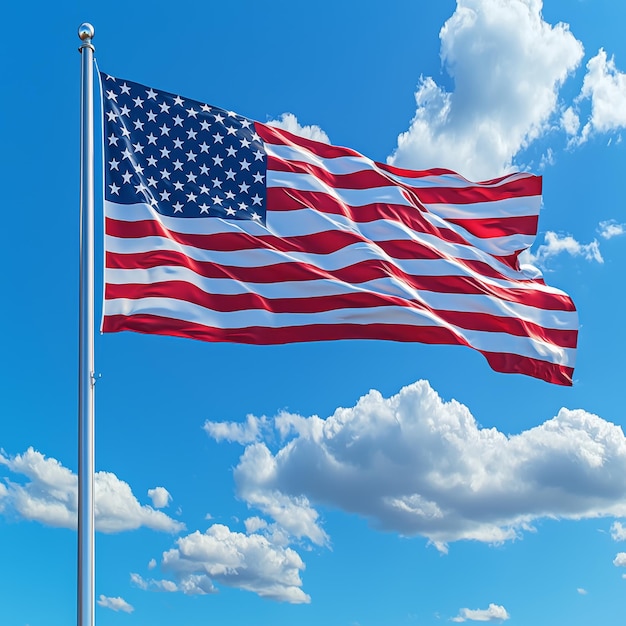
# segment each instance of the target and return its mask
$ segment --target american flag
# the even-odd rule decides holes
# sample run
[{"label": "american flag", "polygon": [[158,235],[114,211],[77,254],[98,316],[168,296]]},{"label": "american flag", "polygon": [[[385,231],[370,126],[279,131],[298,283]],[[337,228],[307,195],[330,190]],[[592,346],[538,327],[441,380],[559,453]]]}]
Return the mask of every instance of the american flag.
[{"label": "american flag", "polygon": [[546,285],[535,268],[520,267],[517,256],[535,240],[541,197],[541,178],[523,172],[476,184],[449,170],[411,171],[375,162],[353,150],[313,141],[207,104],[102,74],[105,157],[105,213],[106,257],[103,332],[128,330],[224,342],[268,344],[345,339],[373,339],[469,346],[481,352],[495,371],[530,375],[557,384],[572,385],[578,323],[575,306],[565,293]]}]

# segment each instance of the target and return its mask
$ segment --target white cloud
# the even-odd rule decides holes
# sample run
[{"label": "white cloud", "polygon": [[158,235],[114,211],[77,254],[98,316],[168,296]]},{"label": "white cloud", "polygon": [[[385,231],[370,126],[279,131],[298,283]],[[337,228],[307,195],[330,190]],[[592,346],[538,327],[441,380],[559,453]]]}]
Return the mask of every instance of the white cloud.
[{"label": "white cloud", "polygon": [[319,126],[313,125],[309,125],[301,126],[295,115],[291,113],[284,113],[276,120],[271,120],[267,122],[268,125],[284,129],[294,134],[310,139],[324,143],[331,143],[327,135]]},{"label": "white cloud", "polygon": [[626,74],[617,70],[614,58],[608,59],[605,51],[601,49],[587,64],[587,73],[584,80],[579,100],[590,99],[591,103],[591,116],[582,131],[580,142],[585,141],[593,132],[607,132],[626,127]]},{"label": "white cloud", "polygon": [[111,609],[115,611],[122,611],[128,613],[134,612],[134,608],[129,604],[121,597],[107,597],[101,594],[97,603],[101,606]]},{"label": "white cloud", "polygon": [[267,428],[267,421],[265,417],[258,418],[252,415],[247,415],[245,423],[233,422],[222,422],[206,421],[203,428],[208,435],[217,441],[223,441],[236,442],[242,444],[250,443],[260,439],[263,431]]},{"label": "white cloud", "polygon": [[490,603],[488,609],[482,610],[475,610],[464,608],[460,610],[459,615],[450,621],[457,622],[474,621],[485,622],[506,621],[511,617],[503,606]]},{"label": "white cloud", "polygon": [[[454,80],[454,91],[448,92],[429,77],[421,77],[415,94],[417,109],[409,130],[399,136],[397,148],[388,160],[394,165],[412,168],[447,167],[473,179],[492,178],[510,169],[514,156],[547,129],[551,118],[558,112],[558,90],[566,78],[580,63],[584,50],[565,24],[549,25],[542,17],[542,2],[538,0],[457,0],[457,9],[440,31],[442,61],[445,69]],[[570,115],[567,120],[571,127],[574,118]]]},{"label": "white cloud", "polygon": [[[7,494],[4,499],[10,506],[6,508],[26,519],[57,527],[76,528],[78,491],[77,476],[55,459],[46,457],[31,447],[24,454],[11,457],[0,454],[0,464],[5,466],[14,473],[24,476],[28,481],[23,484],[7,480]],[[133,494],[129,485],[111,473],[100,471],[95,474],[95,511],[96,529],[103,532],[112,533],[144,527],[167,532],[177,532],[184,529],[184,525],[147,505],[141,505]]]},{"label": "white cloud", "polygon": [[156,487],[156,488],[148,490],[148,495],[151,499],[155,508],[163,508],[168,506],[172,498],[169,492],[163,487]]},{"label": "white cloud", "polygon": [[[248,535],[232,531],[224,525],[214,524],[204,534],[198,531],[177,540],[177,547],[163,554],[162,569],[172,573],[177,590],[187,594],[215,592],[214,583],[249,590],[263,597],[296,604],[310,602],[310,597],[302,591],[300,573],[305,567],[299,555],[291,548],[275,545],[266,537],[259,534]],[[144,581],[139,577],[145,588],[152,587],[152,581]]]},{"label": "white cloud", "polygon": [[626,541],[626,528],[621,523],[616,521],[611,527],[611,536],[614,541]]},{"label": "white cloud", "polygon": [[580,120],[578,115],[572,107],[568,107],[563,113],[561,117],[561,124],[566,133],[571,136],[575,136],[577,134],[580,127]]},{"label": "white cloud", "polygon": [[178,586],[175,582],[169,580],[145,579],[139,574],[135,573],[131,573],[130,578],[132,584],[143,590],[150,590],[172,593],[180,590]]},{"label": "white cloud", "polygon": [[580,595],[587,595],[588,593],[586,589],[582,588],[577,588],[577,593]]},{"label": "white cloud", "polygon": [[150,560],[148,564],[148,569],[153,569],[155,568],[157,564],[155,559],[154,558]]},{"label": "white cloud", "polygon": [[613,564],[618,567],[626,567],[626,552],[621,552],[619,553],[618,553],[613,561]]},{"label": "white cloud", "polygon": [[605,239],[610,239],[614,237],[623,235],[626,231],[626,224],[622,223],[619,223],[615,220],[609,220],[600,222],[599,227],[599,234]]},{"label": "white cloud", "polygon": [[425,380],[403,388],[396,396],[385,398],[375,390],[368,393],[352,408],[339,408],[328,419],[282,414],[274,419],[277,432],[285,438],[273,454],[266,443],[258,442],[246,447],[234,472],[239,497],[271,517],[291,534],[318,543],[328,542],[314,507],[321,504],[363,516],[376,528],[406,535],[424,535],[442,550],[447,542],[464,539],[495,543],[515,538],[535,520],[545,517],[571,519],[626,515],[626,439],[621,428],[583,410],[561,409],[557,416],[536,427],[516,435],[507,435],[493,428],[480,428],[466,406],[454,401],[444,402]]},{"label": "white cloud", "polygon": [[560,235],[552,231],[546,231],[544,238],[545,243],[540,245],[535,253],[528,250],[523,251],[519,259],[521,264],[529,264],[544,267],[549,259],[564,253],[574,257],[581,257],[588,261],[594,261],[602,264],[604,260],[601,254],[598,241],[594,239],[593,241],[587,244],[582,244],[570,235]]}]

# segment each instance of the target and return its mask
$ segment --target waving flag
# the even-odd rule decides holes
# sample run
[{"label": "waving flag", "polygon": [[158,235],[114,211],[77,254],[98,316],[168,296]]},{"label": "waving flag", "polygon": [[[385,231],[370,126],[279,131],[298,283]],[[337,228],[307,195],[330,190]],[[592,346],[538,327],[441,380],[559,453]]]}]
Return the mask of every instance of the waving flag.
[{"label": "waving flag", "polygon": [[105,154],[106,281],[103,329],[106,333],[127,330],[225,342],[268,344],[344,339],[374,339],[469,346],[481,352],[495,371],[526,374],[557,384],[571,385],[578,328],[576,309],[567,294],[546,285],[535,268],[520,268],[517,255],[534,241],[541,201],[541,178],[527,174],[515,174],[476,184],[448,170],[411,171],[377,163],[352,150],[316,142],[210,105],[102,74]]}]

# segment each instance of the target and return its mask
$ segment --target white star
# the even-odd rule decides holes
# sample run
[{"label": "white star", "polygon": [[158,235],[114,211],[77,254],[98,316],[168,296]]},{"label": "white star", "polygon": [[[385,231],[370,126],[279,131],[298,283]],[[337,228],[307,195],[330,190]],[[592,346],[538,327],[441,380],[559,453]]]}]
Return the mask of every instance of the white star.
[{"label": "white star", "polygon": [[195,109],[191,108],[187,110],[188,117],[193,117],[194,119],[196,118],[198,113]]},{"label": "white star", "polygon": [[238,205],[238,209],[242,211],[246,211],[248,207],[245,203],[241,202]]},{"label": "white star", "polygon": [[241,169],[249,171],[250,166],[250,162],[249,164],[246,159],[243,159],[240,163]]},{"label": "white star", "polygon": [[110,168],[112,170],[118,170],[119,162],[114,158],[109,162]]},{"label": "white star", "polygon": [[183,212],[183,205],[179,202],[175,203],[177,204],[172,205],[175,213],[179,212]]},{"label": "white star", "polygon": [[188,202],[196,202],[197,196],[197,195],[192,192],[189,193],[185,195],[187,195]]},{"label": "white star", "polygon": [[230,190],[225,192],[225,197],[230,200],[234,199],[235,198],[235,194],[231,191]]},{"label": "white star", "polygon": [[223,181],[222,181],[216,177],[211,181],[213,185],[213,187],[221,188],[222,184]]},{"label": "white star", "polygon": [[161,177],[162,179],[166,179],[169,180],[170,178],[170,172],[164,168],[164,169],[160,171]]},{"label": "white star", "polygon": [[180,191],[184,190],[184,186],[180,181],[176,181],[173,183],[175,190]]},{"label": "white star", "polygon": [[243,137],[240,142],[241,147],[244,148],[250,148],[248,147],[252,144],[251,143],[249,140],[244,137]]},{"label": "white star", "polygon": [[161,108],[161,112],[164,113],[169,113],[170,106],[167,103],[163,102],[164,103],[160,103],[159,106]]},{"label": "white star", "polygon": [[225,211],[227,215],[232,216],[233,216],[237,213],[236,212],[232,207],[228,207]]},{"label": "white star", "polygon": [[255,160],[263,160],[264,155],[262,151],[258,150],[254,152],[255,158]]},{"label": "white star", "polygon": [[142,193],[147,190],[141,181],[139,184],[135,185],[136,193]]},{"label": "white star", "polygon": [[194,173],[190,172],[188,173],[187,174],[187,181],[195,183],[197,179],[197,177]]},{"label": "white star", "polygon": [[200,170],[201,174],[206,175],[208,175],[210,170],[206,164],[202,164],[200,167]]},{"label": "white star", "polygon": [[175,96],[174,101],[174,102],[176,105],[183,106],[184,102],[184,100],[179,96]]},{"label": "white star", "polygon": [[205,185],[201,185],[199,189],[200,189],[200,193],[203,194],[209,195],[209,188]]},{"label": "white star", "polygon": [[175,138],[174,141],[174,147],[177,149],[182,149],[183,145],[183,141],[179,138]]},{"label": "white star", "polygon": [[228,112],[227,110],[227,115],[230,117],[237,117],[237,114],[234,112],[229,110]]},{"label": "white star", "polygon": [[194,129],[190,129],[187,131],[188,139],[193,139],[195,140],[197,136],[197,131],[193,130]]},{"label": "white star", "polygon": [[122,152],[122,156],[123,158],[131,160],[133,155],[131,151],[127,148]]},{"label": "white star", "polygon": [[252,198],[253,205],[257,205],[262,206],[262,197],[261,197],[257,194],[255,194]]},{"label": "white star", "polygon": [[176,126],[182,126],[184,120],[178,115],[176,115],[173,119],[175,127]]},{"label": "white star", "polygon": [[211,108],[209,105],[205,104],[203,104],[201,108],[203,112],[210,113],[211,109]]},{"label": "white star", "polygon": [[217,143],[223,144],[223,137],[221,134],[217,133],[214,136],[213,134],[214,141]]},{"label": "white star", "polygon": [[253,174],[254,182],[259,183],[263,183],[264,181],[264,175],[259,172]]},{"label": "white star", "polygon": [[260,221],[261,217],[260,215],[255,212],[254,211],[251,215],[252,219],[256,221]]},{"label": "white star", "polygon": [[156,100],[157,92],[151,88],[146,91],[147,95],[147,98],[150,99]]},{"label": "white star", "polygon": [[113,134],[112,134],[108,137],[109,143],[109,145],[113,145],[117,146],[117,141],[118,143],[119,138]]},{"label": "white star", "polygon": [[222,166],[223,160],[223,158],[218,155],[216,155],[213,157],[214,165],[217,166]]},{"label": "white star", "polygon": [[156,145],[157,138],[153,133],[149,133],[151,134],[147,135],[148,143],[149,144]]},{"label": "white star", "polygon": [[208,131],[210,128],[210,124],[208,121],[204,120],[202,120],[201,123],[201,129],[205,131]]},{"label": "white star", "polygon": [[236,135],[237,131],[238,130],[234,127],[226,127],[226,128],[228,135]]},{"label": "white star", "polygon": [[135,152],[139,153],[143,153],[144,147],[143,145],[138,142],[134,144],[132,144],[135,151]]},{"label": "white star", "polygon": [[227,149],[227,155],[231,157],[232,157],[236,156],[237,152],[234,146],[229,146]]},{"label": "white star", "polygon": [[187,159],[188,161],[192,161],[195,162],[196,160],[197,155],[192,151],[190,150],[187,154],[186,152]]},{"label": "white star", "polygon": [[124,83],[120,88],[122,93],[126,95],[129,95],[130,93],[130,87],[126,84],[128,83]]},{"label": "white star", "polygon": [[108,100],[112,100],[116,102],[117,102],[117,94],[112,90],[110,90],[106,92],[106,96]]},{"label": "white star", "polygon": [[241,123],[242,127],[247,129],[250,127],[251,121],[245,118],[242,118]]},{"label": "white star", "polygon": [[149,121],[151,122],[155,122],[157,114],[152,111],[149,111],[146,113]]},{"label": "white star", "polygon": [[164,135],[170,136],[169,135],[170,128],[165,125],[167,124],[163,124],[160,128],[162,137]]},{"label": "white star", "polygon": [[121,129],[122,134],[125,138],[129,138],[131,134],[129,130],[125,127],[127,126],[122,126]]},{"label": "white star", "polygon": [[144,100],[143,100],[138,96],[132,100],[135,104],[135,107],[143,108],[143,104]]},{"label": "white star", "polygon": [[247,193],[249,189],[250,185],[248,185],[248,184],[244,182],[239,185],[240,191],[242,193]]},{"label": "white star", "polygon": [[226,180],[235,180],[235,172],[231,169],[233,168],[229,168],[229,170],[225,171],[226,176]]},{"label": "white star", "polygon": [[164,147],[160,149],[161,157],[162,158],[169,158],[170,152],[170,151],[168,148]]},{"label": "white star", "polygon": [[211,199],[213,203],[213,204],[222,206],[223,199],[217,195],[212,198]]},{"label": "white star", "polygon": [[183,166],[182,168],[183,164],[180,160],[177,159],[177,160],[173,162],[174,169],[177,170],[181,170],[182,172]]},{"label": "white star", "polygon": [[256,134],[256,130],[252,135],[252,137],[253,141],[257,141],[260,142],[261,140],[261,139],[257,133]]},{"label": "white star", "polygon": [[157,180],[152,177],[149,177],[148,180],[148,185],[151,186],[156,187],[157,185]]},{"label": "white star", "polygon": [[136,131],[137,130],[143,130],[144,124],[143,122],[137,119],[133,123]]},{"label": "white star", "polygon": [[160,196],[162,201],[169,201],[170,196],[171,194],[167,190],[163,190],[165,191],[160,192]]},{"label": "white star", "polygon": [[134,163],[133,166],[133,167],[138,174],[142,175],[144,170],[143,166],[142,165],[138,163]]},{"label": "white star", "polygon": [[125,105],[123,105],[120,110],[120,114],[123,115],[130,117],[130,109]]},{"label": "white star", "polygon": [[147,159],[148,166],[155,167],[157,166],[157,159],[153,156],[149,156]]},{"label": "white star", "polygon": [[201,153],[208,153],[209,151],[210,146],[204,142],[201,144],[200,145]]},{"label": "white star", "polygon": [[219,113],[215,115],[215,121],[219,123],[223,123],[223,122],[225,118]]},{"label": "white star", "polygon": [[209,205],[206,204],[206,203],[202,203],[204,204],[199,205],[200,211],[201,214],[205,213],[208,214],[209,212]]},{"label": "white star", "polygon": [[117,116],[116,113],[112,111],[108,111],[106,114],[109,122],[114,122]]},{"label": "white star", "polygon": [[132,178],[132,174],[127,170],[125,173],[125,174],[122,175],[123,181],[126,184],[128,184]]},{"label": "white star", "polygon": [[114,183],[113,183],[109,185],[111,193],[112,194],[119,195],[119,190],[120,188]]}]

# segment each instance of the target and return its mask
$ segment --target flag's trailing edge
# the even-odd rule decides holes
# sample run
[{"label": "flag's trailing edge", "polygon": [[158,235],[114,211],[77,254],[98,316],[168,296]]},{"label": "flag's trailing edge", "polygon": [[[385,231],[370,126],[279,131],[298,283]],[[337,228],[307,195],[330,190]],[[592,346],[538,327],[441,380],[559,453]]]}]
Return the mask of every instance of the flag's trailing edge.
[{"label": "flag's trailing edge", "polygon": [[313,141],[219,108],[102,74],[105,157],[105,219],[106,253],[103,332],[128,330],[224,342],[266,344],[345,339],[373,339],[470,346],[483,354],[495,371],[525,374],[558,384],[572,385],[578,323],[575,307],[567,294],[546,285],[537,271],[519,266],[518,255],[534,241],[541,201],[541,178],[528,174],[514,174],[476,184],[449,170],[410,171],[375,162],[354,151]]}]

